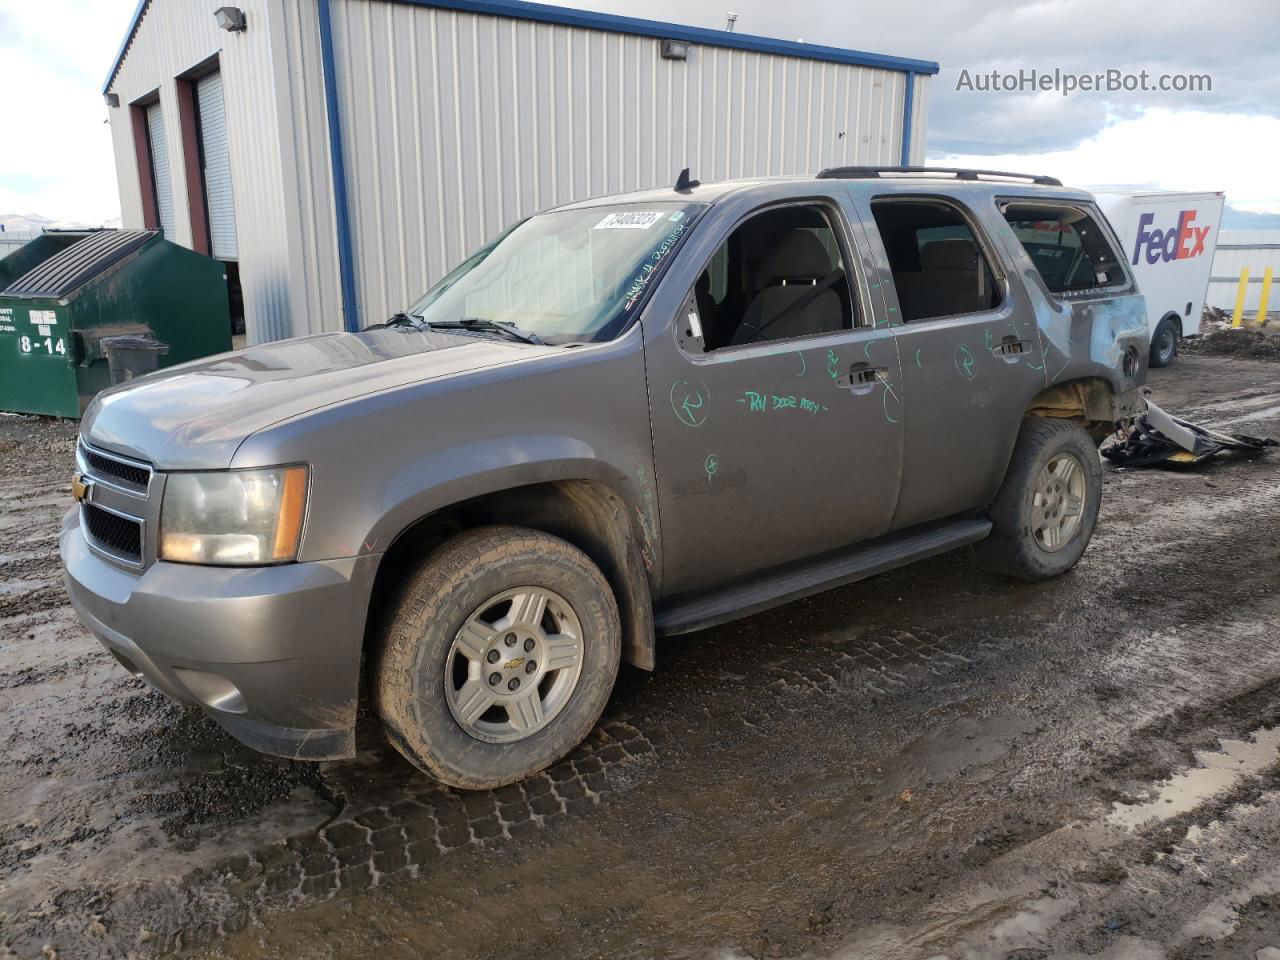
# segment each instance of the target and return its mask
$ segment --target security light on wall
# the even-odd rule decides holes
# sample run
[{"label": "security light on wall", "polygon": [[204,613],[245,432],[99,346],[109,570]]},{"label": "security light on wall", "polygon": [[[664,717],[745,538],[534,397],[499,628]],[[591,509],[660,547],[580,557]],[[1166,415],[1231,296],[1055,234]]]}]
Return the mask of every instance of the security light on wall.
[{"label": "security light on wall", "polygon": [[117,93],[111,92],[104,94],[104,101],[108,107],[114,108],[119,106],[119,97]]},{"label": "security light on wall", "polygon": [[685,61],[688,57],[689,45],[687,42],[669,39],[665,39],[661,41],[660,51],[662,59]]},{"label": "security light on wall", "polygon": [[219,28],[231,32],[245,31],[247,25],[244,11],[237,7],[219,7],[214,13]]}]

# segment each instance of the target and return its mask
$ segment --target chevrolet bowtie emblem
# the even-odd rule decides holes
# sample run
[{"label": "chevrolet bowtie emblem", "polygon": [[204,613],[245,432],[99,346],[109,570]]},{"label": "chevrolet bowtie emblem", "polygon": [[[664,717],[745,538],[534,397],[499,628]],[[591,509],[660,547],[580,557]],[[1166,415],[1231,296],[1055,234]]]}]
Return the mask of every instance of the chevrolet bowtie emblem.
[{"label": "chevrolet bowtie emblem", "polygon": [[524,661],[524,657],[517,657],[504,663],[504,669],[514,669],[520,666]]},{"label": "chevrolet bowtie emblem", "polygon": [[77,502],[82,503],[91,501],[92,483],[81,474],[77,473],[73,475],[71,483],[71,490],[73,497]]}]

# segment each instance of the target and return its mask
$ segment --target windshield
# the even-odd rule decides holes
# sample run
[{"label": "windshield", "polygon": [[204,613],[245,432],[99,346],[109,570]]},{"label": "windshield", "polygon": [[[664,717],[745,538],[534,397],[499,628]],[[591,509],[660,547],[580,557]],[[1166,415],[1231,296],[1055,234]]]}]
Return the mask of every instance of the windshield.
[{"label": "windshield", "polygon": [[657,279],[664,264],[703,207],[699,204],[666,203],[601,206],[540,214],[522,222],[464,261],[407,312],[431,324],[473,324],[477,321],[510,324],[549,343],[611,340],[628,326],[646,292]]}]

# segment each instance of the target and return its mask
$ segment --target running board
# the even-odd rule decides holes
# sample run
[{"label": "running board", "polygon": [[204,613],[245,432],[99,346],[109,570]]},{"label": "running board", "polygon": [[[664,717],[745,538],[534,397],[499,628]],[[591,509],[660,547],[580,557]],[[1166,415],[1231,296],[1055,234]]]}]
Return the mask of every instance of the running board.
[{"label": "running board", "polygon": [[876,575],[895,568],[981,540],[989,534],[992,524],[985,516],[966,515],[961,518],[921,526],[843,551],[764,573],[709,594],[661,606],[655,612],[655,626],[657,634],[670,636],[704,629]]}]

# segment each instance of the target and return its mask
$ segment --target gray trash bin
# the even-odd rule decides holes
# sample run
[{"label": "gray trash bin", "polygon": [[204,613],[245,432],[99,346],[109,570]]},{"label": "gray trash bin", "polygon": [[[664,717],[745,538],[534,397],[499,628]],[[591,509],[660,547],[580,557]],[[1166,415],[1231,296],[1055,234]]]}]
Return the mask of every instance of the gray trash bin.
[{"label": "gray trash bin", "polygon": [[121,335],[101,338],[100,343],[107,356],[110,378],[113,385],[159,370],[160,357],[168,353],[170,345],[152,337],[131,335]]}]

